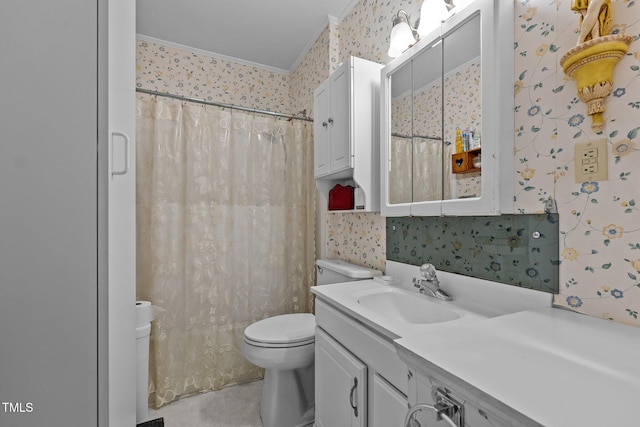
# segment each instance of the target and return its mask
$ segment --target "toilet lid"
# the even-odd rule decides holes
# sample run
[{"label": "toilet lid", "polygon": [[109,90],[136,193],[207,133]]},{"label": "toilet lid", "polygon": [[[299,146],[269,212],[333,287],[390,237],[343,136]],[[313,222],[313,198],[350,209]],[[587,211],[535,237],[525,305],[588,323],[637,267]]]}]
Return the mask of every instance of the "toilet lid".
[{"label": "toilet lid", "polygon": [[245,337],[252,341],[257,342],[271,344],[300,344],[314,339],[315,327],[315,315],[306,313],[299,313],[297,314],[289,314],[276,316],[262,320],[252,324],[245,329]]}]

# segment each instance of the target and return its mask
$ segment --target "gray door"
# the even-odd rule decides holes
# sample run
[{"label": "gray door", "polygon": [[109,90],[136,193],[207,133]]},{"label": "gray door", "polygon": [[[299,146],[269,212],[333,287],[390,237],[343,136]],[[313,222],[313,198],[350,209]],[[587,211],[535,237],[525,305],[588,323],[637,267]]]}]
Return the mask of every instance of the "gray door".
[{"label": "gray door", "polygon": [[0,215],[0,403],[0,426],[92,427],[97,425],[97,65],[97,2],[82,0],[3,0],[0,4]]}]

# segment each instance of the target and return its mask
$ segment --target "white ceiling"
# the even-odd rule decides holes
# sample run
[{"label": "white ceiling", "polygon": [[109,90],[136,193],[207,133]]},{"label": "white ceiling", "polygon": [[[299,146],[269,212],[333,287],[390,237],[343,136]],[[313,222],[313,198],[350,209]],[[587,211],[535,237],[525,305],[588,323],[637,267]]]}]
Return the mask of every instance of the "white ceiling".
[{"label": "white ceiling", "polygon": [[168,42],[168,44],[192,48],[217,55],[281,70],[290,71],[308,50],[327,24],[329,15],[340,21],[354,6],[357,0],[137,0],[137,33],[143,39]]}]

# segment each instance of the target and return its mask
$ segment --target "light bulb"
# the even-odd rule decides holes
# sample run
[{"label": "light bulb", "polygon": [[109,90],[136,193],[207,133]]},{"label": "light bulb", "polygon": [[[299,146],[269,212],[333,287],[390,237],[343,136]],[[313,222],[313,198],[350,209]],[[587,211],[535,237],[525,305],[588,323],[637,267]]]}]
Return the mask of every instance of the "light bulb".
[{"label": "light bulb", "polygon": [[443,0],[424,0],[424,1],[421,7],[420,16],[420,23],[417,31],[420,36],[425,36],[438,27],[447,17],[449,12],[448,11],[446,5]]},{"label": "light bulb", "polygon": [[395,25],[392,30],[390,38],[390,45],[388,53],[390,57],[396,57],[398,56],[416,42],[411,29],[406,21],[403,20]]}]

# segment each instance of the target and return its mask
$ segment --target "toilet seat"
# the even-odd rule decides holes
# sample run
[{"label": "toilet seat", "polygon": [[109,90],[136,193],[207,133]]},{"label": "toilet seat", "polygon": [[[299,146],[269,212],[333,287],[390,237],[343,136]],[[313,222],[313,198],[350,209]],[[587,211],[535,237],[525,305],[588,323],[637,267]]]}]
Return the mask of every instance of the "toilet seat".
[{"label": "toilet seat", "polygon": [[307,313],[296,313],[276,316],[262,320],[252,324],[245,329],[244,339],[247,344],[260,347],[278,348],[289,347],[297,347],[315,343],[315,315]]}]

